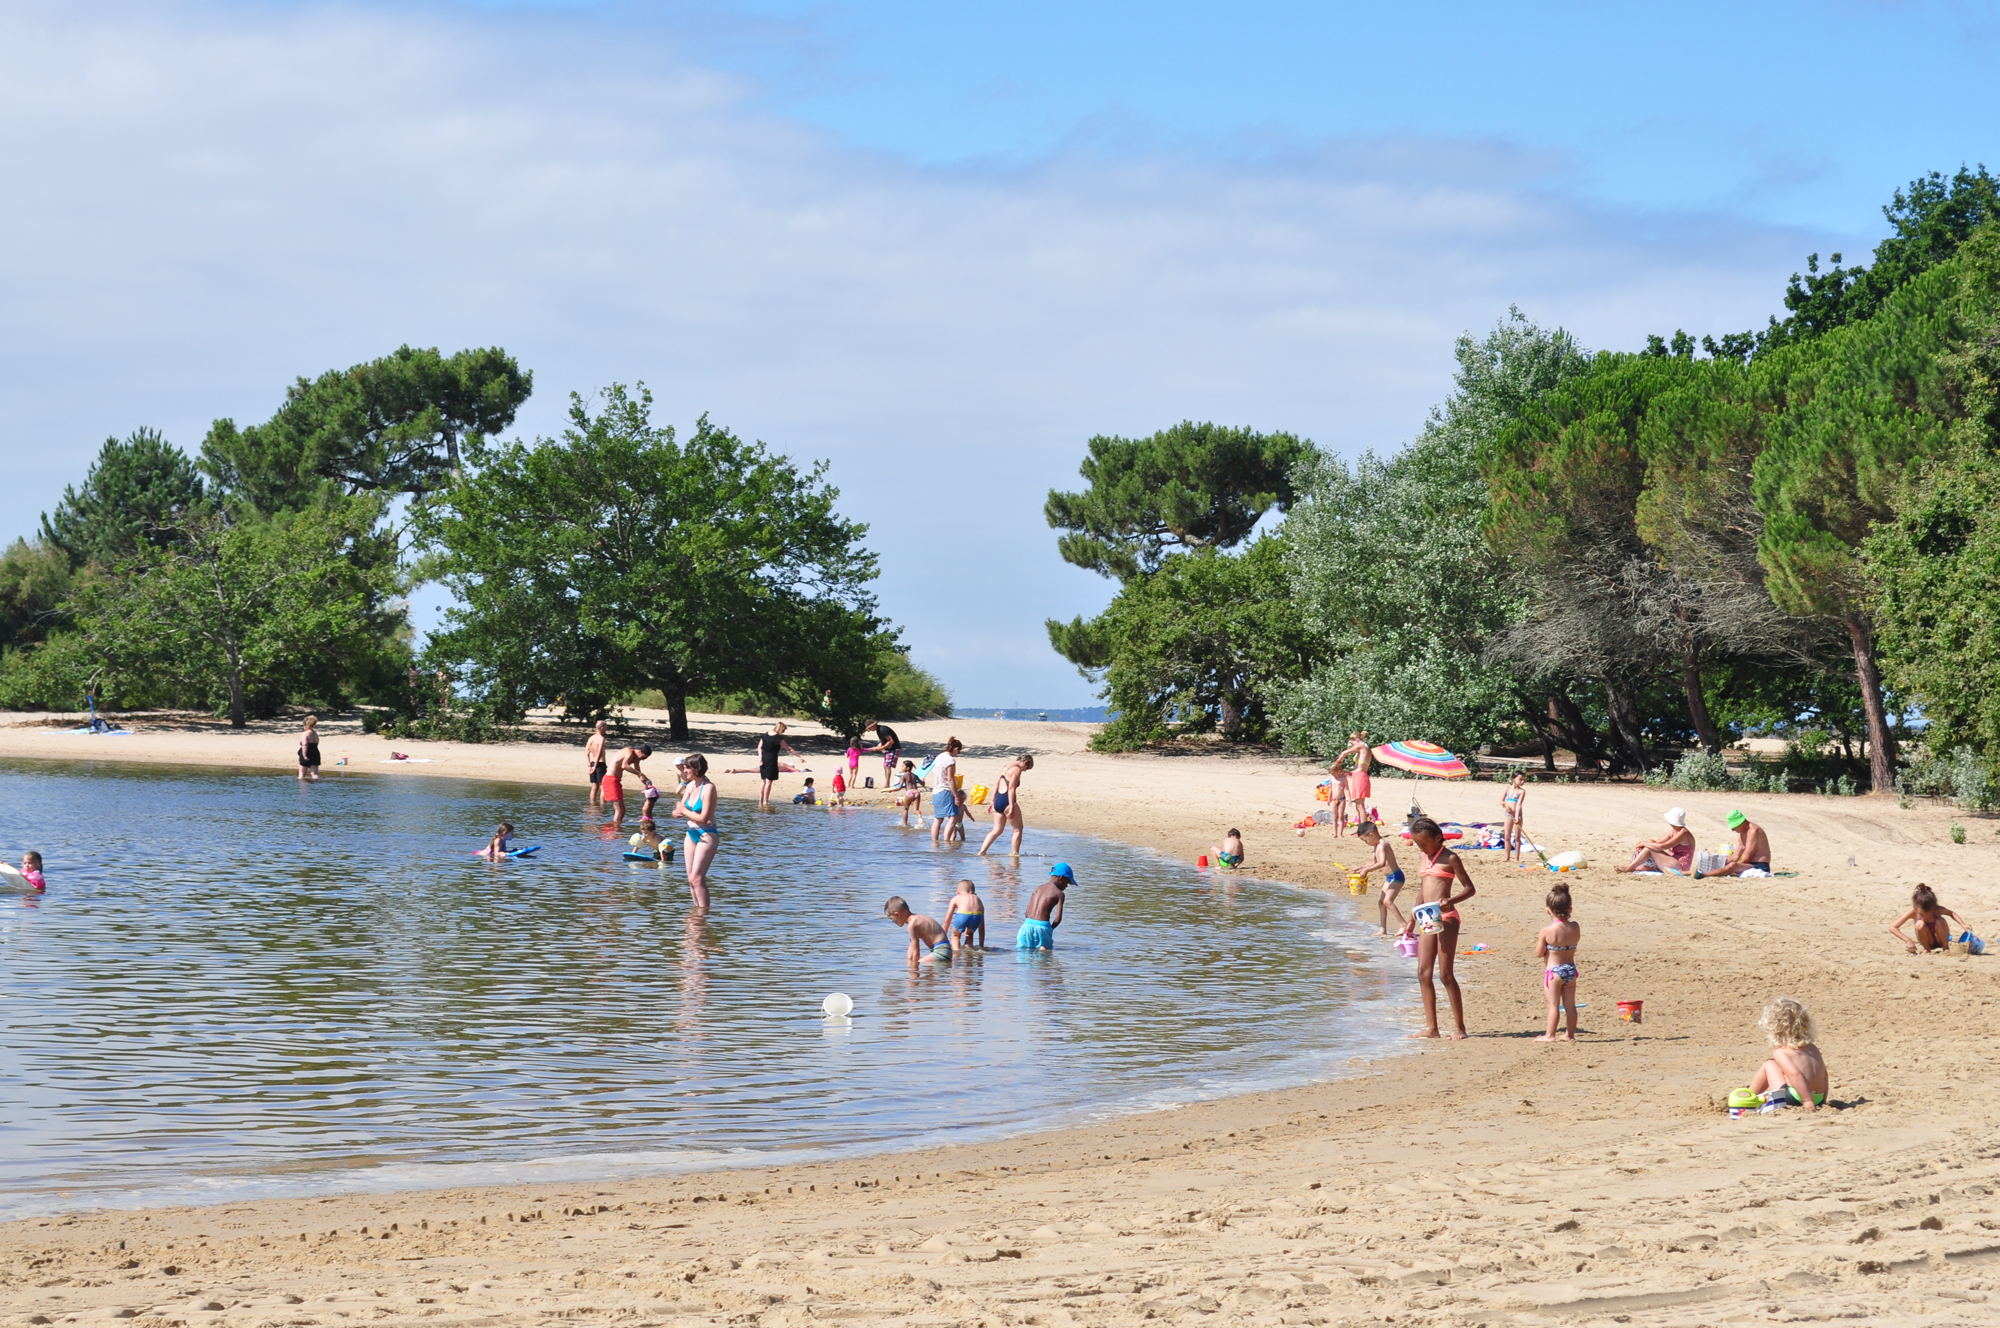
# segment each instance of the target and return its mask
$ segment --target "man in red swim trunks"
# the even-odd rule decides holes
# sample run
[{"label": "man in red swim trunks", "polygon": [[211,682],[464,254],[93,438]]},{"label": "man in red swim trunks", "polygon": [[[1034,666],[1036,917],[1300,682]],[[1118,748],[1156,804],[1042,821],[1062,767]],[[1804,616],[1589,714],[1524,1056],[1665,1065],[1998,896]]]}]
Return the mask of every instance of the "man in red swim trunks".
[{"label": "man in red swim trunks", "polygon": [[602,782],[602,792],[605,801],[615,807],[615,813],[609,824],[619,826],[623,824],[625,813],[622,781],[625,773],[642,774],[641,766],[642,760],[652,755],[650,746],[641,745],[629,747],[616,758]]}]

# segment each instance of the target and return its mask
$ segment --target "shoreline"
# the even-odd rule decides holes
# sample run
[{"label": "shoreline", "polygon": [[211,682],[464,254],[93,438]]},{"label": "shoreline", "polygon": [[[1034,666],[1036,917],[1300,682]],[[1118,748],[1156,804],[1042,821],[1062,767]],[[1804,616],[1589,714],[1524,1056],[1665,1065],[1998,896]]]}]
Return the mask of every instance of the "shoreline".
[{"label": "shoreline", "polygon": [[[474,1324],[541,1322],[552,1314],[595,1322],[803,1324],[831,1316],[914,1323],[1336,1322],[1503,1323],[1615,1318],[1660,1324],[1859,1312],[1871,1323],[1969,1322],[2000,1288],[2000,1114],[1982,1091],[2000,960],[1903,956],[1881,933],[1919,879],[1975,922],[2000,918],[2000,846],[1989,819],[1873,799],[1536,786],[1527,803],[1529,837],[1593,858],[1571,881],[1585,928],[1584,1038],[1575,1046],[1537,1046],[1541,1001],[1527,951],[1550,876],[1467,857],[1478,889],[1462,940],[1494,948],[1459,964],[1473,1040],[1381,1056],[1358,1074],[965,1147],[603,1182],[541,1182],[84,1214],[0,1224],[0,1324],[131,1313],[147,1323],[334,1324],[355,1315]],[[1023,789],[1030,850],[1038,823],[1150,848],[1185,864],[1237,823],[1264,878],[1325,890],[1352,844],[1288,831],[1310,804],[1315,767],[1256,754],[1100,756],[1083,750],[1088,725],[961,720],[896,726],[920,754],[954,731],[966,741],[968,785],[1014,750],[1039,758]],[[1820,1022],[1838,1110],[1729,1120],[1719,1101],[1761,1058],[1756,1009],[1779,990],[1806,999]],[[1703,847],[1713,847],[1723,810],[1738,804],[1771,830],[1781,877],[1753,882],[1615,877],[1605,860],[1654,828],[1666,803],[1685,805]],[[164,733],[106,740],[0,727],[0,756],[156,761],[290,772],[290,726],[241,734]],[[418,772],[562,784],[565,763],[583,773],[575,746],[398,744],[434,758]],[[1446,818],[1496,820],[1497,784],[1421,785],[1426,810]],[[763,728],[755,719],[699,717],[709,751]],[[369,759],[381,740],[330,733],[325,751]],[[1619,1024],[1609,1006],[1627,993],[1647,1001],[1644,1025]],[[1405,781],[1382,778],[1377,802],[1399,811]]]}]

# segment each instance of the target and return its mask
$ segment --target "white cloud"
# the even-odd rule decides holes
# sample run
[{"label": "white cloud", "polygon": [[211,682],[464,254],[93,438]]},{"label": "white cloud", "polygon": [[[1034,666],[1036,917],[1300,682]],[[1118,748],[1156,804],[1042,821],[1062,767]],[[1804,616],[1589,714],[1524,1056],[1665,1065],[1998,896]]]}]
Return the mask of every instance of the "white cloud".
[{"label": "white cloud", "polygon": [[1095,609],[1109,588],[1056,560],[1039,508],[1050,485],[1067,485],[1089,434],[1145,432],[1188,416],[1295,430],[1343,451],[1407,437],[1446,387],[1451,337],[1490,324],[1511,302],[1598,345],[1635,345],[1648,330],[1725,330],[1760,323],[1808,238],[1719,222],[1592,213],[1543,188],[1547,166],[1492,142],[1374,141],[1242,161],[1067,157],[1024,171],[930,171],[846,149],[821,134],[746,109],[747,89],[605,19],[555,15],[390,15],[370,10],[0,5],[0,243],[9,259],[0,273],[0,452],[14,481],[0,497],[0,533],[27,532],[108,434],[151,423],[191,450],[213,416],[262,419],[290,379],[413,344],[503,344],[537,372],[527,428],[553,430],[567,391],[644,378],[677,424],[702,412],[799,457],[831,457],[849,514],[874,523],[886,607],[963,702],[1080,704],[1086,686],[1047,650],[1041,619]]}]

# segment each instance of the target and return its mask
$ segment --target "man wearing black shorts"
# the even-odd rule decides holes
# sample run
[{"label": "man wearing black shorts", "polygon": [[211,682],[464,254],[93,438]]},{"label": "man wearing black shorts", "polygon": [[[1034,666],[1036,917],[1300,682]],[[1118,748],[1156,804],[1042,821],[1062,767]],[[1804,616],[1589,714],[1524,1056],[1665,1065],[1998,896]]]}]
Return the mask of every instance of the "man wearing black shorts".
[{"label": "man wearing black shorts", "polygon": [[587,740],[585,756],[591,792],[590,801],[594,804],[600,800],[602,782],[608,772],[605,750],[607,741],[607,722],[601,720],[596,723],[592,736]]}]

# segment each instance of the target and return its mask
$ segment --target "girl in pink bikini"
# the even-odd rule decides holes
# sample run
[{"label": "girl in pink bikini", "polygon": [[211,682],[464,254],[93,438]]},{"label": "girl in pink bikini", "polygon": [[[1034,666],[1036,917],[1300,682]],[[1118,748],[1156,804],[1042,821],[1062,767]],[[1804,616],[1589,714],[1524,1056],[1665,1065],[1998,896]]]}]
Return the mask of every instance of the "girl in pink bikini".
[{"label": "girl in pink bikini", "polygon": [[1427,1029],[1415,1037],[1440,1038],[1434,972],[1445,988],[1454,1019],[1453,1041],[1466,1039],[1461,993],[1453,971],[1461,920],[1456,907],[1477,894],[1460,858],[1446,847],[1440,825],[1425,816],[1411,822],[1410,835],[1422,863],[1418,873],[1418,900],[1401,935],[1418,937],[1419,978]]}]

